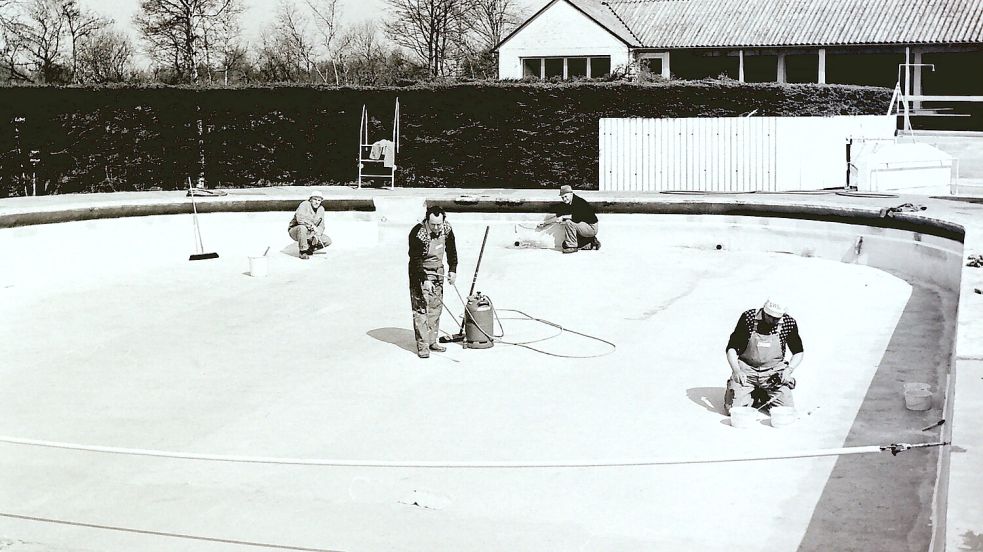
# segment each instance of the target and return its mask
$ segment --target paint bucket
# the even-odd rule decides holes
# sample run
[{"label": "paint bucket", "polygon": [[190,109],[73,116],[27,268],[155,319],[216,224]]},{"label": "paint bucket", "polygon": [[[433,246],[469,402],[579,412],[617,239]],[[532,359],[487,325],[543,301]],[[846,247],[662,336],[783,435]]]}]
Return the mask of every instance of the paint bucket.
[{"label": "paint bucket", "polygon": [[732,407],[730,410],[731,425],[736,428],[746,428],[750,427],[756,423],[758,411],[756,409],[749,407]]},{"label": "paint bucket", "polygon": [[906,408],[910,410],[919,411],[929,410],[932,406],[932,394],[927,384],[905,384],[905,388],[904,395]]},{"label": "paint bucket", "polygon": [[777,406],[770,409],[770,422],[773,427],[778,428],[790,425],[797,420],[797,413],[794,407],[784,406]]},{"label": "paint bucket", "polygon": [[260,256],[258,257],[249,257],[249,272],[252,277],[265,277],[268,273],[268,257],[264,256]]}]

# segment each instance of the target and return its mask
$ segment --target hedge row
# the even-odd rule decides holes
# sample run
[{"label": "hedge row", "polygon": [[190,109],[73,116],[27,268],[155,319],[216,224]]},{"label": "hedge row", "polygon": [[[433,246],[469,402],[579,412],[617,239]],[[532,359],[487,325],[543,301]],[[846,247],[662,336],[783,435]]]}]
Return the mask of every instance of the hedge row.
[{"label": "hedge row", "polygon": [[244,89],[0,87],[0,195],[23,195],[26,175],[36,174],[37,194],[108,190],[178,189],[199,172],[198,118],[202,120],[205,173],[209,188],[286,184],[347,184],[355,180],[359,121],[363,104],[370,114],[370,141],[391,137],[394,100],[398,95],[402,111],[397,185],[420,187],[552,187],[564,182],[587,189],[597,186],[598,119],[602,117],[700,117],[733,116],[756,110],[758,116],[814,116],[883,113],[892,92],[880,88],[808,85],[744,84],[729,81],[672,81],[664,83],[483,83],[380,89],[297,87],[261,87]]}]

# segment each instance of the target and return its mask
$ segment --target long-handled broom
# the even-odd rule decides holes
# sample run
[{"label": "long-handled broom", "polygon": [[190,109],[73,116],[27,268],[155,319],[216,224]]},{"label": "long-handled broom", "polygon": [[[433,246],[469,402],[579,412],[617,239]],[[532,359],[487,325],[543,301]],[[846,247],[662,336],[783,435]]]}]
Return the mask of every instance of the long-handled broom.
[{"label": "long-handled broom", "polygon": [[197,253],[188,256],[190,261],[197,260],[212,259],[220,257],[216,252],[205,253],[202,241],[195,199],[195,193],[189,176],[188,180],[189,186],[189,194],[192,198],[193,214],[193,223],[196,239]]}]

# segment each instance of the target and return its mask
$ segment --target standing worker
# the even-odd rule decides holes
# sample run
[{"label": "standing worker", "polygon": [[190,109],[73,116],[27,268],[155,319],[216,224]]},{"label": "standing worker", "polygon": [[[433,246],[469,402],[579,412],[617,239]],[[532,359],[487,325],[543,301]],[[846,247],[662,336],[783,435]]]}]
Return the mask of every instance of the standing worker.
[{"label": "standing worker", "polygon": [[565,236],[562,246],[563,253],[574,253],[580,250],[596,250],[600,249],[601,244],[597,238],[598,226],[598,221],[595,211],[587,201],[573,193],[571,186],[563,184],[560,188],[560,196],[563,203],[558,209],[554,218],[541,224],[536,228],[543,229],[551,223],[559,223],[563,225],[565,230]]},{"label": "standing worker", "polygon": [[325,230],[323,200],[323,194],[318,191],[313,191],[308,200],[301,203],[296,210],[288,228],[288,232],[291,238],[297,242],[301,259],[307,259],[317,250],[331,245],[331,239],[324,234]]},{"label": "standing worker", "polygon": [[[725,411],[729,414],[732,407],[789,406],[794,406],[791,390],[796,386],[792,375],[804,357],[803,347],[796,320],[787,314],[784,307],[769,299],[760,309],[749,309],[741,315],[728,341],[726,354],[732,373],[727,383],[724,400]],[[792,354],[790,361],[785,360],[786,346]]]},{"label": "standing worker", "polygon": [[439,320],[443,305],[444,257],[446,253],[448,267],[447,280],[450,285],[454,285],[458,260],[454,233],[452,228],[446,221],[446,212],[440,206],[432,206],[427,209],[424,220],[414,226],[408,236],[409,246],[408,253],[409,257],[408,272],[411,303],[413,311],[413,321],[418,357],[427,359],[432,351],[443,352],[447,349],[438,343]]}]

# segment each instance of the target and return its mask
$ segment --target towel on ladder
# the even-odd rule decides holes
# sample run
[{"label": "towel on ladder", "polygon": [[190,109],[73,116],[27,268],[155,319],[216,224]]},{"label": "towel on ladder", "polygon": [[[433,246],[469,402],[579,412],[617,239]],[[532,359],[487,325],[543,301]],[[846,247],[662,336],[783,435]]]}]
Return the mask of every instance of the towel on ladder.
[{"label": "towel on ladder", "polygon": [[385,167],[393,167],[395,154],[393,141],[383,139],[372,144],[369,157],[373,160],[383,159],[383,163]]}]

